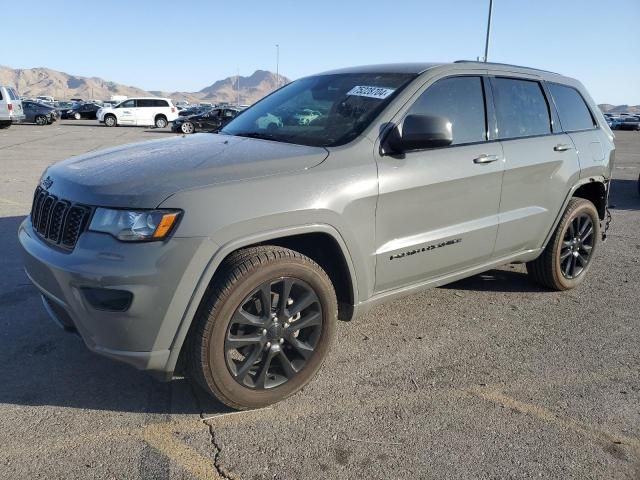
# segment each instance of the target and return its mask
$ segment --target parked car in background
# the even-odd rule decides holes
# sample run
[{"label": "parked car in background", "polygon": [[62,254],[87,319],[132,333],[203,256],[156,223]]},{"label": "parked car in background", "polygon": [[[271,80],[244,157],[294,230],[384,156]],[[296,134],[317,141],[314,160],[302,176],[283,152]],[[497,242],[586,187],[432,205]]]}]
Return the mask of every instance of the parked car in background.
[{"label": "parked car in background", "polygon": [[23,110],[25,115],[24,122],[34,123],[38,125],[47,125],[55,122],[57,118],[57,114],[54,108],[40,102],[26,101],[22,101]]},{"label": "parked car in background", "polygon": [[185,116],[196,115],[204,113],[212,109],[214,107],[210,106],[201,106],[197,105],[199,106],[191,106],[179,111],[179,116]]},{"label": "parked car in background", "polygon": [[109,127],[113,127],[121,125],[154,126],[157,128],[165,128],[172,122],[178,118],[178,111],[169,98],[146,97],[141,98],[131,98],[124,101],[114,107],[104,107],[99,110],[98,115],[98,121]]},{"label": "parked car in background", "polygon": [[96,119],[98,110],[102,108],[101,106],[93,103],[83,103],[76,105],[62,114],[62,119],[73,119],[77,120],[86,119]]},{"label": "parked car in background", "polygon": [[21,100],[14,88],[0,85],[0,129],[8,128],[13,123],[19,122],[25,118]]},{"label": "parked car in background", "polygon": [[231,120],[241,111],[236,108],[229,107],[225,108],[215,108],[200,114],[192,115],[187,117],[181,116],[173,122],[172,131],[186,134],[190,134],[199,131],[215,132],[225,125]]},{"label": "parked car in background", "polygon": [[306,108],[301,111],[294,114],[294,118],[299,125],[307,125],[323,115],[318,111]]},{"label": "parked car in background", "polygon": [[622,130],[640,130],[640,117],[636,116],[627,116],[622,118],[617,126],[617,129]]}]

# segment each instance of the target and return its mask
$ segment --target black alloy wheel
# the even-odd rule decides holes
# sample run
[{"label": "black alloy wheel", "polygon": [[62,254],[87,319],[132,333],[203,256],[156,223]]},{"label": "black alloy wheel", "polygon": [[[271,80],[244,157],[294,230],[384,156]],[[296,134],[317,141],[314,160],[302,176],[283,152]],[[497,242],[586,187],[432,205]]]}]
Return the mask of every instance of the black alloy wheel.
[{"label": "black alloy wheel", "polygon": [[309,284],[297,278],[284,277],[273,281],[267,281],[243,300],[230,321],[225,341],[225,359],[230,372],[236,381],[246,387],[254,389],[268,389],[282,385],[297,375],[305,366],[308,360],[313,354],[322,331],[323,313],[319,298]]},{"label": "black alloy wheel", "polygon": [[590,260],[594,245],[594,228],[592,220],[590,216],[586,214],[582,214],[573,218],[565,233],[560,251],[560,265],[563,276],[568,279],[574,279],[580,275],[586,268]]}]

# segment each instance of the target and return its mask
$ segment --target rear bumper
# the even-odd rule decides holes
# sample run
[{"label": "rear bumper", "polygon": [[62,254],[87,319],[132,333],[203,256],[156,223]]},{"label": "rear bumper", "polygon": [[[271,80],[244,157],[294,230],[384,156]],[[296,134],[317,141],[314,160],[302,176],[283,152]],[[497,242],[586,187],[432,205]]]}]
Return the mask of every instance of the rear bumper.
[{"label": "rear bumper", "polygon": [[[33,230],[28,217],[20,227],[18,232],[26,274],[42,295],[45,308],[51,317],[66,330],[77,331],[89,349],[101,355],[132,365],[138,369],[147,370],[161,378],[170,378],[174,368],[169,361],[174,338],[182,320],[202,267],[201,260],[196,255],[203,243],[203,239],[174,238],[167,241],[139,244],[119,242],[108,235],[89,232],[82,233],[74,250],[70,253],[59,251],[42,241]],[[103,290],[126,291],[132,293],[132,300],[126,311],[113,311],[96,308],[85,293],[87,288]]]}]

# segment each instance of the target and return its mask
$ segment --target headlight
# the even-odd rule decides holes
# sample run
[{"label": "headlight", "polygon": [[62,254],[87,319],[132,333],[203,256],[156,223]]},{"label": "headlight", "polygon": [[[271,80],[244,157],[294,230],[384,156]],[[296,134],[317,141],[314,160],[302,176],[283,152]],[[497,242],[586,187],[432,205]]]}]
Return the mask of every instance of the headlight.
[{"label": "headlight", "polygon": [[118,210],[102,208],[97,208],[89,227],[91,231],[107,233],[122,241],[152,241],[165,239],[176,224],[180,215],[179,211],[157,210]]}]

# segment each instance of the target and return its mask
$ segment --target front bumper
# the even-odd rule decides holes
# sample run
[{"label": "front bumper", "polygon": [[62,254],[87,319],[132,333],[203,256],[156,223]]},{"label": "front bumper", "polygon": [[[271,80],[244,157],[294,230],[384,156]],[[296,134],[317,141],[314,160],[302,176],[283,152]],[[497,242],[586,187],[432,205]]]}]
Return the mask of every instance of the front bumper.
[{"label": "front bumper", "polygon": [[[172,238],[164,242],[138,243],[120,242],[108,235],[86,231],[81,235],[75,248],[71,253],[60,251],[42,241],[32,229],[31,221],[28,217],[20,226],[18,234],[22,249],[25,270],[29,278],[42,295],[47,312],[63,327],[76,329],[89,349],[97,353],[132,365],[139,369],[148,370],[164,378],[172,373],[173,367],[168,363],[174,339],[202,270],[202,260],[198,255],[205,240],[198,238]],[[108,311],[94,308],[84,293],[86,288],[125,290],[134,296],[127,311]]]}]

